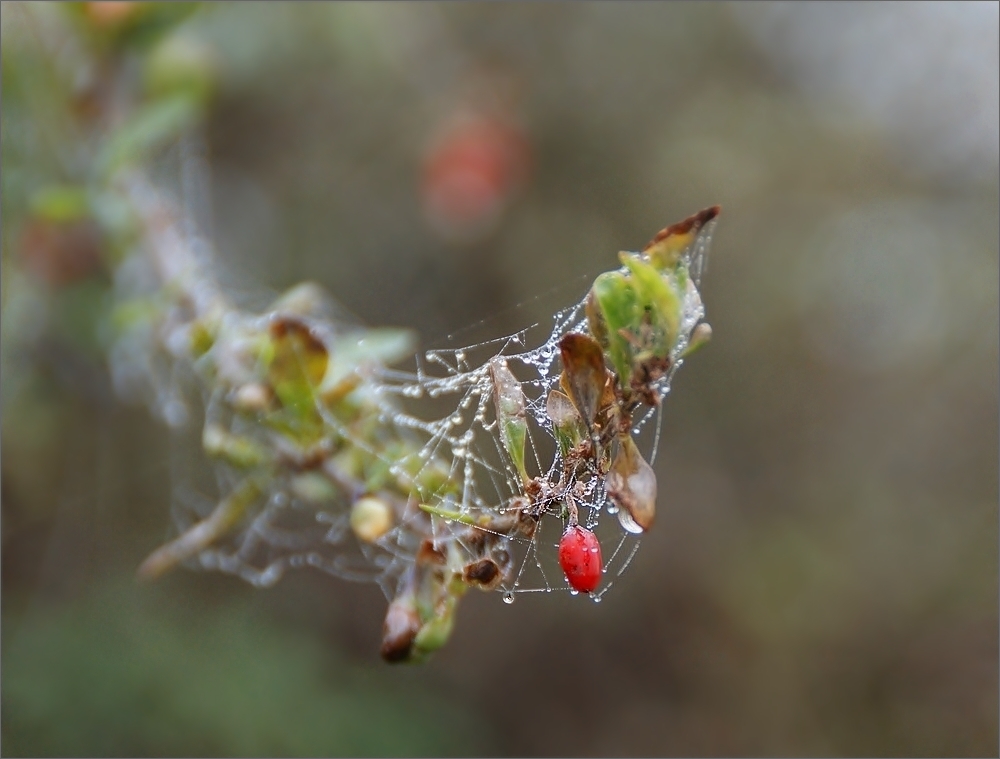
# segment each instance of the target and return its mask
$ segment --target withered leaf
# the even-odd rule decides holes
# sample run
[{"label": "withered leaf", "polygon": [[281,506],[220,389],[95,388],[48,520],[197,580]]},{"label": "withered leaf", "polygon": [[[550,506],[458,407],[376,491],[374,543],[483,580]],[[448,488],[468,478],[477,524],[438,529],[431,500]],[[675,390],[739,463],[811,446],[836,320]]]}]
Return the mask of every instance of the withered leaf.
[{"label": "withered leaf", "polygon": [[561,382],[562,389],[572,401],[588,429],[592,426],[602,400],[609,377],[601,347],[592,337],[577,333],[571,333],[564,336],[559,343],[563,367]]},{"label": "withered leaf", "polygon": [[642,456],[630,435],[626,434],[619,437],[619,447],[606,480],[607,494],[619,509],[618,518],[623,527],[630,532],[639,533],[646,531],[652,526],[655,516],[657,485],[654,471]]}]

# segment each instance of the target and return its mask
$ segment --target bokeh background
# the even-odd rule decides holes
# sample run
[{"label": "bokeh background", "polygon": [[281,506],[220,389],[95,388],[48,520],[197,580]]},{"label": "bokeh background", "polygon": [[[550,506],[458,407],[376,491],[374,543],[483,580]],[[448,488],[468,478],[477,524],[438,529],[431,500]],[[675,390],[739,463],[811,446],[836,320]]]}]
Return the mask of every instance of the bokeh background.
[{"label": "bokeh background", "polygon": [[[716,337],[678,375],[665,407],[658,471],[661,517],[628,572],[599,606],[560,593],[502,604],[498,595],[473,594],[463,602],[453,640],[426,666],[390,668],[377,655],[385,601],[377,588],[302,571],[263,591],[228,576],[181,571],[150,587],[133,583],[133,568],[168,533],[172,440],[144,411],[116,403],[90,337],[72,333],[86,287],[64,288],[48,316],[10,315],[5,287],[2,434],[2,747],[4,755],[997,755],[998,735],[998,4],[994,3],[505,3],[210,4],[190,16],[172,42],[211,64],[217,82],[202,141],[212,181],[201,208],[229,286],[249,300],[309,278],[321,282],[359,321],[416,328],[425,348],[497,337],[541,320],[581,298],[592,278],[665,225],[712,203],[724,206],[702,290]],[[17,178],[29,170],[16,146],[57,125],[33,122],[4,98],[4,276],[18,266]],[[4,2],[2,17],[4,85],[37,60],[39,8]]]}]

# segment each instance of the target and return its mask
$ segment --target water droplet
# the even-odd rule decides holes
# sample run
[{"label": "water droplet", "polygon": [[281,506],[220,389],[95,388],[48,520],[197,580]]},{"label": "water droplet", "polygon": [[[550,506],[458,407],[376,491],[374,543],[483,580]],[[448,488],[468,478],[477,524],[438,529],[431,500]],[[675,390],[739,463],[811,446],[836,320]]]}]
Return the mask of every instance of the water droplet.
[{"label": "water droplet", "polygon": [[594,603],[600,603],[602,599],[601,595],[592,595],[592,599]]},{"label": "water droplet", "polygon": [[574,588],[573,587],[570,591],[570,594],[574,596],[579,595],[579,591]]},{"label": "water droplet", "polygon": [[645,530],[635,522],[627,510],[619,510],[617,514],[620,524],[625,531],[635,534],[640,534]]},{"label": "water droplet", "polygon": [[508,605],[513,603],[515,599],[512,592],[509,591],[503,594],[503,602]]}]

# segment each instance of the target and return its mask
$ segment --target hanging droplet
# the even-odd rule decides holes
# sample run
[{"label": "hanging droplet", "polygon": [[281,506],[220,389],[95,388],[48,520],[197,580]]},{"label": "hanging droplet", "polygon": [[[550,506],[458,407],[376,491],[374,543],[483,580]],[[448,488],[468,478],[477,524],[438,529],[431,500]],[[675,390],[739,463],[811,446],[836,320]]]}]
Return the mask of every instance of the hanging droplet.
[{"label": "hanging droplet", "polygon": [[503,596],[503,602],[508,605],[513,603],[515,599],[514,594],[508,590]]}]

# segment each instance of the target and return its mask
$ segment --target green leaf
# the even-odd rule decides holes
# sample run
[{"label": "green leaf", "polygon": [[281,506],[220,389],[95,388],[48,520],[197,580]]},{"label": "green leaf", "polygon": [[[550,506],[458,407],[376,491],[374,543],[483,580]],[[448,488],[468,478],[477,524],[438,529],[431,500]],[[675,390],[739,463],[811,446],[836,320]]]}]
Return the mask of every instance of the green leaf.
[{"label": "green leaf", "polygon": [[35,194],[32,198],[30,203],[32,212],[46,221],[61,223],[75,221],[85,217],[89,212],[89,203],[86,188],[70,185],[54,185],[45,188]]},{"label": "green leaf", "polygon": [[348,389],[353,386],[352,378],[356,377],[359,371],[374,366],[383,366],[395,363],[413,354],[416,344],[415,333],[410,330],[394,328],[374,328],[363,330],[339,337],[333,341],[330,362],[319,386],[319,394],[325,398],[339,397],[344,389]]},{"label": "green leaf", "polygon": [[546,412],[553,426],[554,435],[560,450],[561,455],[565,458],[569,451],[581,442],[586,432],[581,419],[572,402],[566,394],[557,389],[552,389],[549,394],[546,403]]},{"label": "green leaf", "polygon": [[621,256],[623,264],[630,270],[634,287],[640,304],[644,312],[648,313],[653,327],[653,344],[647,347],[658,357],[667,358],[677,339],[681,315],[681,299],[666,275],[662,275],[655,267],[641,256],[625,254]]},{"label": "green leaf", "polygon": [[457,599],[453,596],[446,596],[435,608],[433,616],[422,625],[413,642],[412,662],[418,663],[424,660],[431,654],[445,645],[450,637],[454,626],[454,613],[457,606]]},{"label": "green leaf", "polygon": [[225,460],[237,467],[246,469],[256,467],[264,463],[268,458],[266,450],[252,439],[231,433],[224,428],[216,424],[207,424],[203,430],[202,445],[207,455]]},{"label": "green leaf", "polygon": [[634,348],[622,335],[622,331],[635,334],[640,323],[641,311],[634,288],[626,275],[616,271],[602,274],[595,281],[591,291],[591,297],[596,301],[598,312],[588,309],[588,319],[592,333],[596,335],[603,333],[606,341],[602,346],[607,353],[611,363],[624,386],[629,386]]},{"label": "green leaf", "polygon": [[127,165],[141,161],[152,151],[179,137],[183,131],[195,123],[201,111],[196,100],[187,94],[181,93],[168,98],[154,101],[142,107],[109,138],[96,163],[105,177]]},{"label": "green leaf", "polygon": [[529,481],[525,466],[525,446],[527,426],[524,395],[520,384],[503,359],[495,358],[490,362],[489,369],[493,384],[494,398],[502,443],[524,483]]}]

